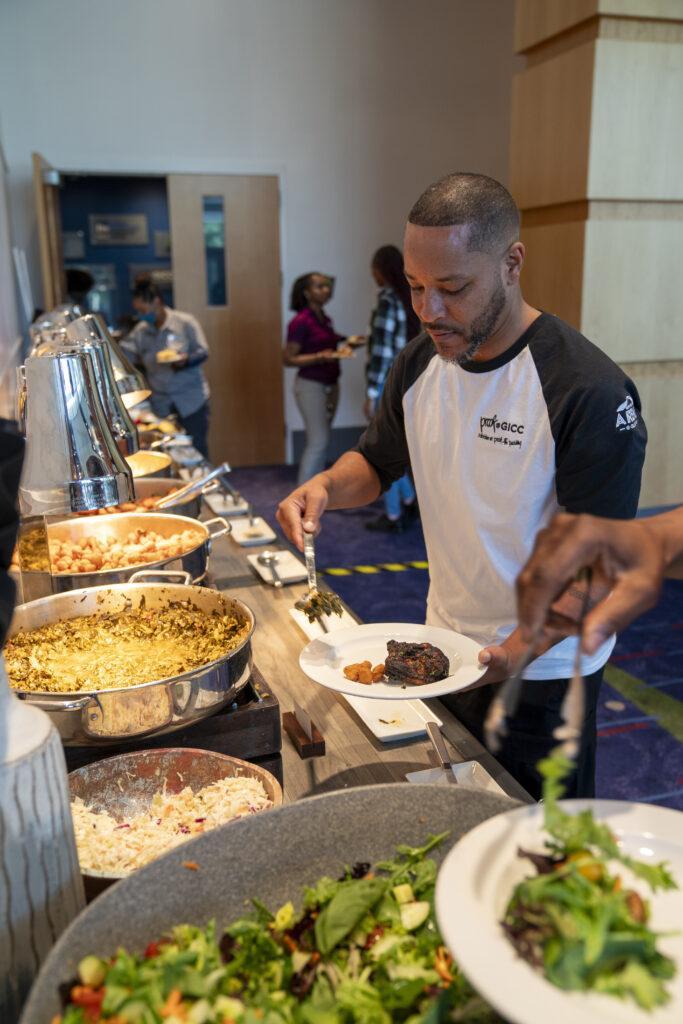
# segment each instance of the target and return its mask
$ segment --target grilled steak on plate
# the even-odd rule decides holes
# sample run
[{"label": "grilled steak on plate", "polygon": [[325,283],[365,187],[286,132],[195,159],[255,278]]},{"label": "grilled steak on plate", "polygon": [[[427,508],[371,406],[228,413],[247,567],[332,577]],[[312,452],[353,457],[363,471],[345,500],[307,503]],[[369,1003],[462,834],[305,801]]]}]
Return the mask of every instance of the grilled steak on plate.
[{"label": "grilled steak on plate", "polygon": [[414,685],[421,685],[438,681],[448,677],[450,669],[449,660],[441,650],[429,643],[405,642],[390,640],[386,643],[388,653],[385,662],[385,674],[391,680],[397,680]]}]

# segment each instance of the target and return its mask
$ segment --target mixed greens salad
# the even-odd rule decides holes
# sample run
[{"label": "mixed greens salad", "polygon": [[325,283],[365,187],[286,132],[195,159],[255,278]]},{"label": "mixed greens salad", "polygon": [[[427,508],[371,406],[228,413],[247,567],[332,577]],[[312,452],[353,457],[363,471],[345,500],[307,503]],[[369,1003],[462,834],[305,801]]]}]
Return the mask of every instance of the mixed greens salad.
[{"label": "mixed greens salad", "polygon": [[516,885],[501,925],[520,955],[558,987],[565,990],[590,990],[632,1000],[648,1011],[670,1000],[665,984],[677,973],[674,962],[656,949],[659,935],[649,927],[650,905],[609,866],[615,862],[628,869],[632,875],[648,884],[652,891],[678,888],[665,863],[654,865],[639,862],[622,853],[608,827],[595,821],[589,809],[571,816],[557,805],[563,791],[562,781],[571,768],[571,761],[556,753],[538,765],[544,777],[545,828],[550,837],[542,854],[519,850],[519,855],[532,861],[538,873]]},{"label": "mixed greens salad", "polygon": [[456,1021],[484,1024],[501,1020],[472,990],[443,945],[435,922],[434,895],[437,866],[428,855],[446,836],[434,836],[420,849],[400,845],[394,858],[374,865],[357,864],[337,880],[325,876],[305,892],[300,912],[289,902],[273,913],[255,899],[253,914],[235,921],[219,939],[211,923],[205,929],[183,924],[136,956],[121,949],[110,962],[89,955],[80,963],[78,980],[64,987],[66,1009],[53,1024],[234,1024],[389,1024],[394,1021],[422,1024]]},{"label": "mixed greens salad", "polygon": [[[300,911],[289,902],[273,913],[256,899],[253,911],[218,936],[213,922],[204,928],[181,924],[137,956],[122,949],[109,961],[90,955],[79,963],[78,978],[62,987],[64,1010],[51,1024],[392,1024],[439,1024],[451,1021],[490,1024],[501,1020],[470,987],[444,946],[435,921],[434,896],[437,866],[428,855],[445,837],[445,832],[418,848],[399,846],[395,858],[375,864],[358,863],[336,880],[325,876],[305,891]],[[542,853],[519,850],[519,855],[532,861],[538,873],[516,885],[501,924],[519,954],[561,989],[599,992],[630,1000],[648,1011],[669,1001],[666,984],[676,973],[675,963],[656,948],[660,936],[649,927],[650,904],[611,867],[618,863],[653,890],[677,888],[666,864],[645,864],[623,854],[608,827],[595,821],[589,809],[570,816],[558,804],[571,763],[557,752],[538,766],[544,775],[545,849]]]}]

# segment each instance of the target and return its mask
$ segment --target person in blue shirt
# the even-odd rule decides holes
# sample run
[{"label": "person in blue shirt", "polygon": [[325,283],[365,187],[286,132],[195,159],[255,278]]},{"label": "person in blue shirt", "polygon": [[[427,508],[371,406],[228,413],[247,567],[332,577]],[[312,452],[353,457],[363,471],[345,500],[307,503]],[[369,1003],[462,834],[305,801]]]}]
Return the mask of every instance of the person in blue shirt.
[{"label": "person in blue shirt", "polygon": [[121,342],[124,350],[144,371],[152,392],[150,401],[155,414],[161,418],[174,414],[191,437],[195,448],[208,460],[209,389],[202,367],[209,355],[208,345],[201,326],[193,316],[166,306],[157,287],[146,279],[138,284],[133,293],[133,306],[141,320]]}]

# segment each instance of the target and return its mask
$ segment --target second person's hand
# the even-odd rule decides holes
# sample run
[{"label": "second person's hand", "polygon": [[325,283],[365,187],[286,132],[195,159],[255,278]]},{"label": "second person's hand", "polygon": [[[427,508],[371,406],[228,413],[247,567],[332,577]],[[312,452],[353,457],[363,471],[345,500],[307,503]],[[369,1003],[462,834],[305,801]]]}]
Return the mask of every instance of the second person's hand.
[{"label": "second person's hand", "polygon": [[583,649],[591,654],[613,633],[624,627],[638,615],[652,607],[658,599],[665,565],[665,545],[645,519],[630,522],[604,519],[585,515],[560,514],[537,537],[533,553],[517,580],[518,613],[522,634],[527,640],[547,623],[553,621],[553,603],[568,588],[581,568],[590,565],[593,575],[591,594],[593,607],[586,618],[583,630]]},{"label": "second person's hand", "polygon": [[293,491],[277,506],[276,518],[286,536],[299,550],[303,552],[303,532],[317,534],[320,530],[320,519],[329,502],[329,493],[325,485],[324,474],[319,474]]}]

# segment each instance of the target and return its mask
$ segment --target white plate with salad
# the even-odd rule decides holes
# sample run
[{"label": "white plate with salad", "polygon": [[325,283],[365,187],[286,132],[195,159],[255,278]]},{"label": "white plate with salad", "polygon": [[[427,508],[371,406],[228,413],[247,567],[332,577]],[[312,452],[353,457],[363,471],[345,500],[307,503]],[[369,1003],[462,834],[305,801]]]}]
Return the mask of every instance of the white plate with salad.
[{"label": "white plate with salad", "polygon": [[516,809],[488,820],[463,837],[444,860],[437,883],[436,908],[439,927],[454,958],[481,996],[514,1024],[645,1024],[681,1024],[683,1015],[683,890],[668,885],[683,882],[683,815],[678,811],[654,806],[607,800],[570,800],[557,804],[557,790],[546,791],[546,803]]},{"label": "white plate with salad", "polygon": [[[400,700],[428,699],[465,689],[480,679],[486,669],[477,662],[481,647],[471,639],[451,630],[421,624],[401,623],[369,623],[350,626],[316,638],[305,647],[300,656],[300,667],[314,681],[337,692],[362,698]],[[411,644],[430,644],[448,661],[448,675],[436,681],[415,685],[400,679],[383,678],[367,683],[354,681],[345,675],[344,668],[367,661],[373,666],[383,665],[387,658],[387,644],[390,640]]]}]

